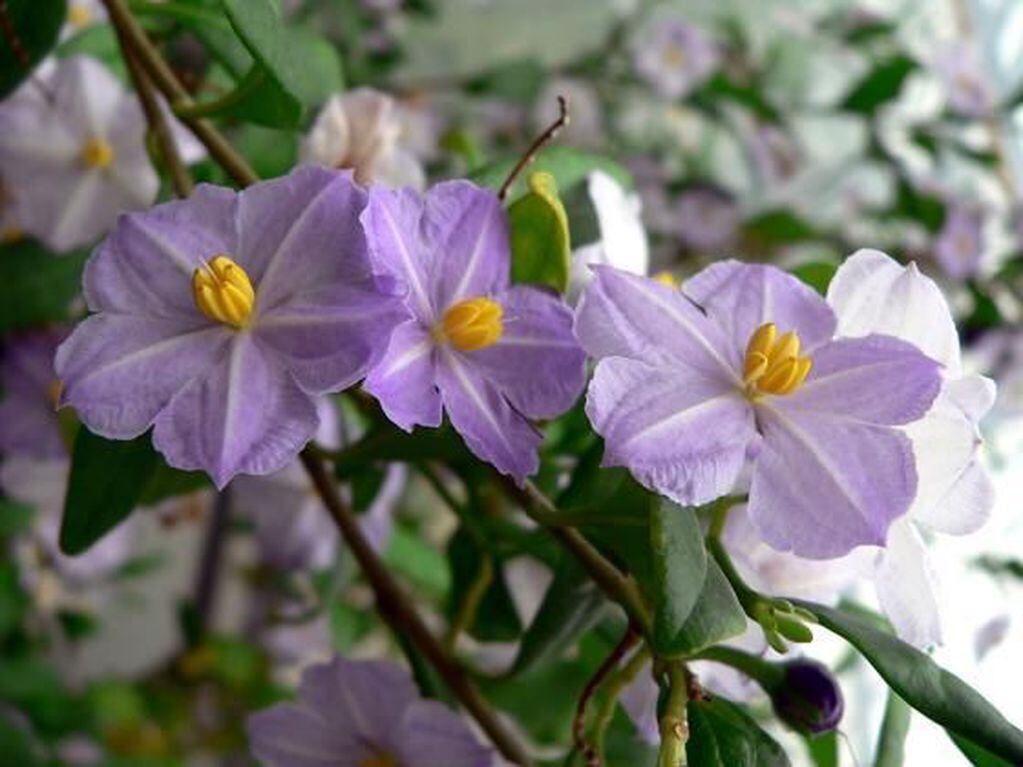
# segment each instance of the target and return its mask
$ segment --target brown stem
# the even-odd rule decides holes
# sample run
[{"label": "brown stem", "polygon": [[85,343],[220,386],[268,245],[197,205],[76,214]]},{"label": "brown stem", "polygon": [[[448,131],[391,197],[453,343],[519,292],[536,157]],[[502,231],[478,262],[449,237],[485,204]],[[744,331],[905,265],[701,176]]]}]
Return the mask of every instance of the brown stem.
[{"label": "brown stem", "polygon": [[150,130],[155,137],[165,166],[169,173],[176,196],[183,198],[188,197],[193,190],[194,184],[190,174],[180,155],[176,142],[163,112],[160,108],[156,94],[151,81],[139,64],[136,55],[126,45],[122,35],[118,34],[121,50]]},{"label": "brown stem", "polygon": [[469,676],[448,654],[426,626],[403,591],[368,542],[352,512],[342,500],[334,483],[325,470],[323,462],[312,452],[305,450],[299,456],[316,490],[337,526],[343,538],[358,562],[375,595],[379,612],[394,632],[406,637],[437,671],[450,689],[489,737],[505,758],[518,765],[531,766],[531,760],[518,740],[505,728]]},{"label": "brown stem", "polygon": [[524,169],[535,160],[537,153],[548,143],[554,139],[557,135],[569,122],[568,101],[565,96],[559,95],[557,99],[559,107],[559,117],[536,138],[511,171],[499,189],[498,196],[501,200],[505,199],[511,186]]},{"label": "brown stem", "polygon": [[623,637],[601,664],[587,683],[580,697],[572,727],[574,744],[586,760],[587,767],[601,767],[602,761],[599,751],[586,737],[586,717],[588,705],[605,679],[618,665],[630,648],[638,642],[640,635],[630,623]]},{"label": "brown stem", "polygon": [[[178,106],[187,109],[195,106],[192,98],[134,18],[123,0],[102,0],[107,9],[111,22],[117,30],[123,42],[158,89],[168,101],[173,109]],[[259,181],[258,177],[242,156],[238,154],[220,132],[207,119],[185,116],[181,118],[211,155],[241,188]]]}]

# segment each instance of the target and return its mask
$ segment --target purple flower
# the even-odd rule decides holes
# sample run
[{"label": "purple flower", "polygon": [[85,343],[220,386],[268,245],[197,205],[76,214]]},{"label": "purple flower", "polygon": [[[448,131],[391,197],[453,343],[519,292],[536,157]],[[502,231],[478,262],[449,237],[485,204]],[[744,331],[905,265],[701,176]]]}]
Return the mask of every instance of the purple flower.
[{"label": "purple flower", "polygon": [[252,754],[268,767],[322,767],[326,765],[349,765],[353,767],[490,767],[496,758],[490,749],[480,744],[463,719],[439,702],[421,700],[408,673],[396,664],[384,661],[350,661],[336,655],[331,662],[311,666],[303,673],[296,702],[279,704],[249,717],[247,726]]},{"label": "purple flower", "polygon": [[237,473],[267,474],[285,466],[315,433],[318,422],[314,395],[347,387],[363,376],[400,314],[400,304],[372,274],[358,218],[366,196],[347,173],[306,166],[283,178],[257,184],[240,193],[208,185],[200,186],[189,199],[160,205],[149,212],[122,216],[115,231],[90,259],[84,275],[84,296],[95,315],[83,321],[57,352],[56,369],[64,385],[62,403],[72,405],[91,430],[112,439],[130,439],[154,426],[153,443],[173,467],[206,470],[221,488]]},{"label": "purple flower", "polygon": [[465,181],[440,183],[422,196],[409,190],[391,191],[373,187],[363,221],[375,266],[406,284],[406,319],[395,329],[384,357],[367,377],[365,388],[379,399],[388,418],[407,431],[415,425],[439,426],[443,408],[472,451],[505,473],[521,479],[537,470],[541,435],[528,419],[555,418],[574,403],[584,384],[584,354],[572,334],[570,310],[559,300],[541,289],[509,285],[510,256],[507,223],[497,195]]},{"label": "purple flower", "polygon": [[938,234],[934,244],[934,255],[940,265],[949,277],[959,280],[967,279],[977,274],[984,251],[984,216],[982,211],[966,205],[954,204],[949,206],[942,229]]},{"label": "purple flower", "polygon": [[706,81],[718,66],[719,54],[717,47],[702,31],[686,22],[684,17],[674,12],[659,12],[651,15],[636,36],[634,60],[637,72],[664,97],[670,100],[679,99],[687,95]]},{"label": "purple flower", "polygon": [[834,730],[840,722],[844,711],[844,699],[837,681],[828,668],[819,662],[809,659],[797,659],[781,666],[783,673],[780,682],[770,691],[774,709],[779,718],[798,731],[810,734],[818,734]]},{"label": "purple flower", "polygon": [[576,332],[587,352],[600,360],[588,393],[587,412],[594,427],[605,439],[605,465],[626,465],[641,483],[685,505],[703,504],[732,491],[744,466],[753,464],[748,513],[763,539],[772,547],[810,558],[836,557],[862,544],[883,544],[890,522],[906,512],[915,494],[917,481],[911,442],[894,427],[923,417],[940,388],[939,366],[907,342],[881,335],[835,340],[836,315],[820,296],[794,278],[772,267],[727,261],[713,265],[686,282],[682,291],[608,268],[599,268],[577,311]]},{"label": "purple flower", "polygon": [[732,246],[737,238],[741,217],[738,206],[728,194],[714,187],[698,187],[682,192],[677,201],[675,218],[679,234],[685,243],[695,250],[710,254],[723,250]]},{"label": "purple flower", "polygon": [[53,357],[64,334],[53,331],[35,331],[11,337],[0,353],[0,388],[2,392],[0,403],[0,451],[7,456],[19,456],[35,458],[61,458],[67,455],[56,411],[56,405],[59,394],[59,383],[53,367]]}]

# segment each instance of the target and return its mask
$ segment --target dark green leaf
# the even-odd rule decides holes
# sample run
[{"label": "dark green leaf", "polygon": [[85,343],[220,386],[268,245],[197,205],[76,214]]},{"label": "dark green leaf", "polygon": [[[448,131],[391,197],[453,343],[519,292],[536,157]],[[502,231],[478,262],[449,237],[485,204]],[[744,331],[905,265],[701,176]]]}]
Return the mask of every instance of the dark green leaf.
[{"label": "dark green leaf", "polygon": [[138,500],[138,506],[152,506],[166,499],[191,493],[212,486],[208,477],[205,473],[197,471],[187,472],[170,467],[158,456],[150,478]]},{"label": "dark green leaf", "polygon": [[832,608],[799,600],[796,604],[814,613],[825,627],[844,638],[859,650],[894,691],[915,709],[952,732],[1014,763],[1023,763],[1023,733],[1006,720],[985,698],[956,676],[938,666],[930,657],[892,636],[876,628],[863,619]]},{"label": "dark green leaf", "polygon": [[743,224],[743,237],[755,248],[759,250],[773,248],[814,239],[820,236],[811,225],[791,211],[781,210],[762,213]]},{"label": "dark green leaf", "polygon": [[532,284],[549,286],[560,293],[567,289],[570,268],[571,248],[567,214],[558,194],[557,186],[553,176],[546,172],[539,171],[529,174],[530,190],[511,205],[508,211],[512,260],[512,282],[520,284]]},{"label": "dark green leaf", "polygon": [[451,578],[449,569],[443,556],[420,536],[399,523],[394,529],[385,554],[385,561],[389,567],[427,594],[436,598],[443,598],[451,591]]},{"label": "dark green leaf", "polygon": [[701,528],[692,509],[682,507],[665,500],[654,506],[650,516],[650,541],[653,576],[653,605],[654,609],[653,648],[660,655],[672,655],[685,650],[689,639],[684,628],[702,592],[707,573],[707,556]]},{"label": "dark green leaf", "polygon": [[[562,195],[567,195],[577,185],[583,182],[589,174],[596,170],[604,171],[625,187],[632,187],[632,181],[629,173],[618,164],[599,155],[591,154],[565,146],[550,146],[541,151],[530,166],[530,171],[545,171],[553,176]],[[498,189],[519,160],[517,156],[484,167],[470,174],[470,180],[482,186]],[[526,192],[526,182],[520,175],[509,191],[509,198],[513,199]]]},{"label": "dark green leaf", "polygon": [[805,737],[805,742],[811,759],[815,767],[839,767],[838,739],[835,730],[818,735]]},{"label": "dark green leaf", "polygon": [[690,767],[784,767],[790,763],[782,747],[759,727],[742,709],[723,699],[716,699],[693,701],[687,706],[690,734],[686,750]]},{"label": "dark green leaf", "polygon": [[843,109],[866,114],[871,114],[880,106],[897,98],[906,79],[918,66],[915,61],[904,55],[899,55],[879,64],[864,77],[850,92],[843,103]]},{"label": "dark green leaf", "polygon": [[9,536],[18,534],[28,529],[34,515],[34,510],[28,506],[8,500],[0,500],[0,536]]},{"label": "dark green leaf", "polygon": [[88,253],[83,251],[61,256],[51,254],[35,241],[25,240],[0,248],[0,333],[67,320],[69,316],[69,306],[79,292],[82,272]]},{"label": "dark green leaf", "polygon": [[31,732],[16,723],[4,713],[0,713],[0,755],[2,755],[2,763],[15,767],[33,767],[44,764],[35,746]]},{"label": "dark green leaf", "polygon": [[816,290],[822,296],[826,295],[828,287],[837,270],[837,266],[829,262],[818,261],[805,264],[792,270],[792,274],[803,282]]},{"label": "dark green leaf", "polygon": [[905,741],[908,734],[911,720],[912,710],[895,692],[889,691],[875,755],[874,767],[901,767],[904,761]]},{"label": "dark green leaf", "polygon": [[990,752],[966,739],[949,732],[949,736],[958,748],[974,767],[1014,767],[1011,763],[992,754]]},{"label": "dark green leaf", "polygon": [[31,74],[35,67],[56,44],[59,32],[67,16],[66,0],[7,0],[0,8],[3,33],[0,37],[0,100],[12,92]]},{"label": "dark green leaf", "polygon": [[512,675],[525,674],[549,661],[558,659],[573,645],[578,638],[598,621],[606,604],[603,595],[574,558],[564,558],[561,563],[535,617],[522,638],[518,654],[511,671]]},{"label": "dark green leaf", "polygon": [[484,557],[489,557],[492,570],[492,578],[479,602],[474,619],[466,628],[468,633],[481,641],[511,641],[519,638],[523,628],[517,611],[511,598],[500,562],[495,560],[489,552],[484,552],[464,525],[458,530],[449,543],[448,552],[453,586],[448,605],[448,616],[453,616],[460,608],[478,578]]},{"label": "dark green leaf", "polygon": [[742,634],[747,625],[746,616],[726,577],[713,559],[708,559],[706,576],[702,591],[685,624],[672,641],[677,655],[688,655]]},{"label": "dark green leaf", "polygon": [[93,434],[83,426],[76,436],[60,534],[60,547],[66,554],[73,555],[82,553],[128,516],[137,505],[158,464],[158,457],[151,445],[148,433],[130,441],[112,441]]}]

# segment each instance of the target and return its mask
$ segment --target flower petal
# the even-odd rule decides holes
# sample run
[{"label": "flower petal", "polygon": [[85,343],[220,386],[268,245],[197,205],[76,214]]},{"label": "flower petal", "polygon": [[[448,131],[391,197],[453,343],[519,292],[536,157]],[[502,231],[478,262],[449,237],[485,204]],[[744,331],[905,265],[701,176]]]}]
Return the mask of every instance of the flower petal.
[{"label": "flower petal", "polygon": [[500,340],[492,346],[466,354],[466,358],[492,382],[518,411],[531,418],[554,418],[570,408],[582,391],[585,381],[585,356],[572,331],[572,313],[564,303],[550,294],[536,288],[516,286],[494,297],[502,305],[504,328]]},{"label": "flower petal", "polygon": [[92,57],[76,54],[60,64],[54,72],[49,85],[52,90],[55,109],[66,120],[80,129],[83,138],[94,136],[105,137],[114,120],[118,108],[123,100],[128,97],[120,83],[110,70]]},{"label": "flower petal", "polygon": [[924,544],[908,517],[894,522],[889,530],[886,548],[881,553],[875,576],[878,598],[883,610],[901,639],[921,648],[941,643],[942,637],[936,578]]},{"label": "flower petal", "polygon": [[491,767],[494,763],[494,752],[479,742],[463,718],[437,701],[417,701],[408,707],[400,723],[401,743],[398,755],[401,763],[421,767]]},{"label": "flower petal", "polygon": [[629,274],[610,267],[594,267],[595,277],[584,292],[576,311],[574,331],[588,354],[599,359],[610,356],[632,357],[652,362],[669,360],[681,363],[704,374],[740,385],[739,364],[735,355],[730,354],[728,337],[678,290],[650,279]]},{"label": "flower petal", "polygon": [[86,300],[91,310],[148,316],[202,318],[193,298],[192,273],[203,261],[215,255],[237,253],[236,220],[237,194],[228,189],[201,184],[187,200],[164,203],[144,213],[127,214],[121,217],[115,230],[88,261],[83,279]]},{"label": "flower petal", "polygon": [[334,722],[304,703],[280,703],[249,716],[246,727],[252,756],[268,767],[358,767],[362,757],[362,748],[356,732],[344,726],[344,720]]},{"label": "flower petal", "polygon": [[810,351],[833,337],[837,321],[831,309],[815,291],[794,277],[773,266],[750,264],[730,260],[713,264],[683,283],[683,292],[706,311],[710,317],[727,330],[733,354],[740,360],[754,331],[764,323],[774,322],[780,332],[795,331],[799,336],[803,348]]},{"label": "flower petal", "polygon": [[461,434],[471,451],[480,458],[492,464],[501,472],[520,480],[536,472],[539,465],[537,451],[543,437],[524,416],[514,410],[495,385],[486,380],[480,372],[468,364],[464,358],[446,349],[441,349],[437,366],[437,382],[452,425]]},{"label": "flower petal", "polygon": [[343,390],[363,377],[374,359],[384,347],[392,329],[404,313],[399,298],[379,292],[374,281],[334,284],[299,294],[260,317],[254,330],[263,344],[277,352],[284,360],[289,371],[302,388],[312,393]]},{"label": "flower petal", "polygon": [[238,213],[241,266],[246,269],[257,293],[256,311],[262,314],[285,302],[293,295],[318,288],[355,282],[362,283],[372,276],[365,238],[358,218],[366,203],[366,193],[355,184],[350,173],[313,166],[303,166],[284,177],[250,186],[239,194]]},{"label": "flower petal", "polygon": [[685,505],[706,503],[730,491],[744,463],[747,447],[755,437],[752,409],[738,390],[684,369],[658,368],[631,359],[611,358],[599,362],[587,397],[586,410],[595,430],[605,438],[604,465],[625,465],[642,484]]},{"label": "flower petal", "polygon": [[926,354],[943,365],[950,374],[957,374],[960,367],[960,348],[958,334],[946,299],[934,281],[921,274],[914,263],[903,266],[879,250],[861,249],[848,258],[837,270],[828,288],[827,299],[838,317],[838,335],[856,337],[877,334],[891,335],[913,344]]},{"label": "flower petal", "polygon": [[315,406],[310,396],[299,389],[276,359],[258,346],[250,333],[236,333],[228,353],[204,376],[195,378],[176,395],[156,419],[153,443],[171,465],[181,469],[206,471],[221,489],[236,473],[267,474],[281,468],[293,459],[315,432],[318,420]]},{"label": "flower petal", "polygon": [[749,514],[764,540],[774,548],[814,560],[840,557],[859,545],[883,545],[889,525],[908,510],[915,494],[917,481],[911,441],[897,430],[819,413],[784,407],[780,398],[769,405],[757,404],[757,417],[764,439],[754,465],[749,501]]},{"label": "flower petal", "polygon": [[60,405],[71,405],[85,424],[96,433],[112,439],[130,439],[146,431],[163,408],[189,382],[225,357],[232,332],[224,327],[159,318],[104,314],[93,315],[79,324],[68,340],[59,347],[55,361],[56,372],[63,385]]},{"label": "flower petal", "polygon": [[941,379],[938,364],[907,343],[887,336],[868,336],[863,338],[840,339],[824,344],[813,353],[813,367],[807,380],[798,390],[784,397],[785,407],[828,414],[875,424],[891,425],[911,423],[925,415],[941,389]]},{"label": "flower petal", "polygon": [[442,418],[442,406],[440,394],[437,388],[434,352],[435,344],[428,331],[416,320],[410,320],[398,326],[392,333],[385,354],[369,373],[364,384],[366,390],[378,399],[385,413],[390,420],[408,432],[417,424],[432,427],[440,426]]}]

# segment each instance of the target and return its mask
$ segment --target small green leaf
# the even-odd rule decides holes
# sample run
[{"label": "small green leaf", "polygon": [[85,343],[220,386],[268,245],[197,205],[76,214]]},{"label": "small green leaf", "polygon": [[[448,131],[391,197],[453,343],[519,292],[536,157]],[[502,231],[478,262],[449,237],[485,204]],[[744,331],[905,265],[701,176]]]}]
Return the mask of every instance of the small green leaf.
[{"label": "small green leaf", "polygon": [[0,501],[0,536],[11,536],[23,532],[30,527],[34,512],[32,508],[23,504],[4,499]]},{"label": "small green leaf", "polygon": [[547,172],[537,171],[529,175],[530,191],[513,203],[508,210],[512,258],[512,279],[513,283],[547,285],[563,293],[568,285],[571,251],[568,221],[564,206],[559,197],[556,183],[553,176]]},{"label": "small green leaf", "polygon": [[907,77],[918,67],[915,61],[904,55],[899,55],[879,64],[864,77],[848,94],[843,104],[845,110],[868,114],[872,114],[880,106],[897,98]]},{"label": "small green leaf", "polygon": [[158,464],[158,457],[151,445],[148,433],[130,441],[111,441],[96,435],[83,426],[78,432],[73,449],[72,463],[60,534],[60,547],[66,554],[73,555],[84,552],[129,515],[137,505]]},{"label": "small green leaf", "polygon": [[686,750],[689,764],[695,767],[784,767],[790,763],[782,747],[766,733],[739,707],[721,698],[692,701],[687,708],[690,732]]},{"label": "small green leaf", "polygon": [[836,732],[832,730],[815,736],[805,736],[805,743],[814,767],[839,767],[838,741]]},{"label": "small green leaf", "polygon": [[80,290],[82,272],[88,253],[81,251],[62,256],[53,255],[35,241],[25,240],[0,248],[0,333],[63,321],[69,318],[69,306]]},{"label": "small green leaf", "polygon": [[768,249],[815,239],[820,236],[812,225],[792,212],[785,210],[776,210],[762,213],[743,224],[743,237],[758,249]]},{"label": "small green leaf", "polygon": [[510,674],[524,674],[552,660],[558,659],[576,640],[599,620],[606,605],[603,595],[574,558],[564,558],[561,563],[534,619],[523,636],[518,653]]},{"label": "small green leaf", "polygon": [[1023,733],[1004,718],[1000,712],[971,687],[956,676],[938,666],[930,657],[892,636],[876,628],[863,619],[833,608],[800,600],[793,600],[795,604],[814,613],[823,626],[844,638],[860,651],[893,690],[910,706],[957,735],[1013,763],[1023,763]]},{"label": "small green leaf", "polygon": [[662,501],[653,508],[650,517],[650,540],[653,576],[653,605],[654,609],[653,648],[658,654],[669,656],[685,650],[688,638],[684,628],[702,592],[707,573],[707,556],[701,528],[692,509],[681,507],[668,501]]},{"label": "small green leaf", "polygon": [[905,743],[911,720],[912,708],[894,692],[889,690],[874,760],[874,767],[902,767],[905,753]]},{"label": "small green leaf", "polygon": [[67,15],[66,0],[9,0],[0,5],[4,33],[0,38],[0,100],[11,93],[31,74],[35,67],[55,45]]},{"label": "small green leaf", "polygon": [[676,655],[689,655],[742,634],[747,626],[746,616],[726,577],[713,559],[708,559],[706,576],[702,590],[687,620],[671,643]]}]

